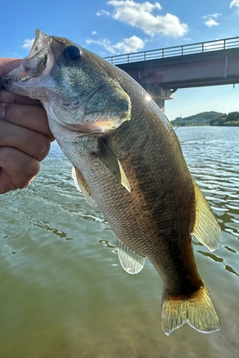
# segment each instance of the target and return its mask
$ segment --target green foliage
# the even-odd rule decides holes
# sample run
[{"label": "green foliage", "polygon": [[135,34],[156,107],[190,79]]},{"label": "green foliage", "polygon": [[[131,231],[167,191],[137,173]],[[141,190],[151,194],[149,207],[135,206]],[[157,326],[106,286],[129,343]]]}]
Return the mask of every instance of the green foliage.
[{"label": "green foliage", "polygon": [[204,112],[194,115],[187,117],[181,118],[183,117],[177,117],[175,120],[171,121],[171,124],[176,127],[181,126],[207,125],[214,126],[239,126],[239,112],[231,112],[227,114],[220,113],[220,112],[211,111],[209,112]]},{"label": "green foliage", "polygon": [[212,120],[216,119],[224,114],[222,113],[221,113],[213,111],[208,111],[210,112],[203,112],[198,114],[183,118],[181,117],[177,117],[175,120],[171,121],[172,125],[175,126],[184,126],[203,125],[209,125],[209,122]]},{"label": "green foliage", "polygon": [[225,114],[215,119],[213,119],[208,123],[212,126],[239,126],[239,112],[230,112],[229,114]]}]

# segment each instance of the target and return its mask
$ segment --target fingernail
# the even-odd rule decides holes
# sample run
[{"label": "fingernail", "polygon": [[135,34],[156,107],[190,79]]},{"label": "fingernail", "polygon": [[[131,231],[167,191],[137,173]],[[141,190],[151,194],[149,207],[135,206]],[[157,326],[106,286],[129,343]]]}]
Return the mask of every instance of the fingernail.
[{"label": "fingernail", "polygon": [[3,120],[5,117],[5,106],[0,104],[0,120]]}]

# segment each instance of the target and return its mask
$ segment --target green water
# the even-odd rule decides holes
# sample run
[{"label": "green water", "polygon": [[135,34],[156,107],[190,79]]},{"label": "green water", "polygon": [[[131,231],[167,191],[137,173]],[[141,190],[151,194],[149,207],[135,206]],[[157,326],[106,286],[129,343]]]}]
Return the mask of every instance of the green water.
[{"label": "green water", "polygon": [[41,173],[29,187],[23,190],[0,196],[0,358],[74,358],[78,357],[101,358],[121,357],[154,358],[220,357],[233,358],[239,356],[239,214],[239,128],[197,127],[193,128],[181,128],[177,130],[189,168],[206,196],[222,228],[223,234],[221,247],[213,254],[196,241],[194,246],[197,263],[200,272],[206,282],[212,296],[221,320],[222,328],[220,332],[207,335],[201,334],[186,325],[174,332],[169,338],[161,331],[160,302],[162,290],[161,280],[149,262],[140,274],[133,276],[126,274],[119,264],[111,230],[100,212],[88,206],[74,187],[71,177],[71,166],[55,143],[48,158],[43,162]]}]

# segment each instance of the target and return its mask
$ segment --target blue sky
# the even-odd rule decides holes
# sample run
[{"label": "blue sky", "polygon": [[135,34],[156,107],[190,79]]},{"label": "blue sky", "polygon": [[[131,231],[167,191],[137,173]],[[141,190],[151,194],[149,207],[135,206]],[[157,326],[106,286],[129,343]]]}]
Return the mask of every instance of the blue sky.
[{"label": "blue sky", "polygon": [[[47,0],[36,1],[28,0],[23,1],[15,0],[2,1],[1,7],[0,57],[26,57],[35,34],[35,29],[39,28],[47,34],[66,37],[103,57],[118,54],[167,47],[239,36],[239,0],[207,0],[195,1],[191,0],[171,1],[162,0],[157,2],[140,0],[87,0],[69,0],[65,1]],[[234,89],[232,85],[179,90],[174,95],[174,99],[166,102],[166,113],[170,120],[174,119],[179,116],[186,116],[203,111],[213,110],[227,113],[233,111],[239,111],[239,83]]]}]

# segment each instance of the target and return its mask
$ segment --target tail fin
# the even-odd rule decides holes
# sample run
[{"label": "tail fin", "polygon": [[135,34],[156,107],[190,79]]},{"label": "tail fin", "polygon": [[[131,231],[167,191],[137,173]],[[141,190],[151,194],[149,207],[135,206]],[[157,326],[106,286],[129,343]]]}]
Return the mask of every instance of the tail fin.
[{"label": "tail fin", "polygon": [[184,323],[188,323],[192,327],[202,333],[207,333],[214,332],[220,330],[220,322],[209,293],[206,287],[207,286],[203,286],[192,296],[189,298],[181,298],[171,297],[167,294],[166,290],[163,297],[162,306],[162,328],[166,335],[170,335],[172,331],[176,329],[181,327]]}]

